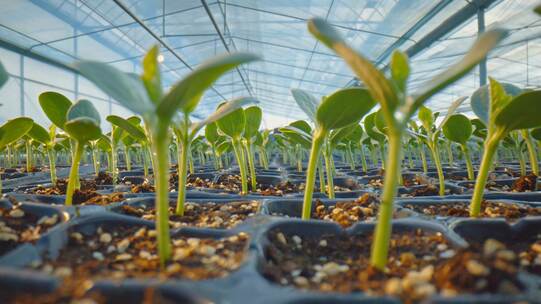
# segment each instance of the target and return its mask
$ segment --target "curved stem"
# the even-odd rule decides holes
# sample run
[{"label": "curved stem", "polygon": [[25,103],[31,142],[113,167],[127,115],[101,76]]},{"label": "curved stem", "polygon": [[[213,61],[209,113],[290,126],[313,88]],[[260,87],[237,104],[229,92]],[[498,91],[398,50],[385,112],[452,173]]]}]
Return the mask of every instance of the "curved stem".
[{"label": "curved stem", "polygon": [[325,173],[324,175],[323,161],[320,156],[319,158],[318,156],[318,160],[317,169],[319,178],[320,186],[320,191],[321,193],[325,193],[326,192]]},{"label": "curved stem", "polygon": [[367,172],[367,164],[366,157],[364,152],[364,148],[361,142],[360,149],[361,160],[362,168],[363,172]]},{"label": "curved stem", "polygon": [[382,163],[381,169],[385,169],[386,165],[385,156],[385,150],[384,141],[383,141],[378,144],[380,153],[380,156]]},{"label": "curved stem", "polygon": [[389,148],[387,162],[387,166],[385,171],[383,193],[381,199],[381,203],[379,208],[377,225],[374,234],[374,241],[372,244],[371,261],[371,265],[379,270],[383,270],[387,262],[388,250],[392,226],[393,201],[397,191],[398,182],[397,177],[401,172],[401,150],[402,146],[401,139],[402,134],[398,132],[394,134],[389,133]]},{"label": "curved stem", "polygon": [[26,140],[25,142],[26,152],[26,172],[29,173],[31,172],[32,162],[32,154],[31,156],[32,150],[30,140]]},{"label": "curved stem", "polygon": [[470,217],[478,217],[480,213],[481,205],[489,171],[492,163],[492,160],[497,149],[499,141],[498,137],[493,137],[485,143],[483,155],[477,178],[475,184],[475,186],[470,205]]},{"label": "curved stem", "polygon": [[521,176],[525,176],[526,174],[526,166],[524,156],[522,152],[522,150],[518,144],[516,148],[516,149],[518,157],[520,168]]},{"label": "curved stem", "polygon": [[352,151],[351,142],[348,142],[347,147],[347,151],[350,163],[350,169],[353,170],[355,169],[355,161],[354,156]]},{"label": "curved stem", "polygon": [[73,194],[76,187],[78,176],[79,165],[81,157],[84,151],[84,144],[75,141],[75,150],[73,156],[72,164],[70,170],[67,189],[66,191],[65,206],[71,206],[72,204]]},{"label": "curved stem", "polygon": [[326,135],[326,132],[323,130],[316,130],[313,137],[309,160],[306,174],[305,191],[303,203],[302,215],[302,219],[310,219],[311,214],[312,200],[315,183],[315,179],[316,167],[319,160],[320,151]]}]

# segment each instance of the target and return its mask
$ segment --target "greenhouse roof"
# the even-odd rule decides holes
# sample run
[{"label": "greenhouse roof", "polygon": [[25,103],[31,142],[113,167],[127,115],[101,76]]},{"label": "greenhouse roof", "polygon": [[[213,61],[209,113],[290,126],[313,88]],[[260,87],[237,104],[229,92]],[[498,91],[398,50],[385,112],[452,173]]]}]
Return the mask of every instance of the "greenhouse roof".
[{"label": "greenhouse roof", "polygon": [[[221,78],[205,96],[195,115],[201,117],[211,112],[222,100],[245,95],[252,95],[258,99],[263,110],[267,128],[305,117],[290,95],[290,88],[300,88],[321,97],[337,89],[357,83],[352,73],[342,60],[314,39],[307,31],[306,21],[313,16],[323,17],[335,27],[357,50],[382,67],[386,65],[393,50],[402,49],[412,57],[412,74],[410,85],[412,91],[457,60],[471,45],[477,36],[479,16],[484,17],[486,29],[500,23],[513,33],[502,45],[491,54],[487,64],[488,75],[501,81],[510,82],[523,87],[539,87],[541,75],[541,43],[533,39],[541,26],[541,20],[530,11],[537,0],[440,0],[367,0],[357,1],[335,0],[281,0],[265,1],[243,0],[172,0],[154,1],[132,0],[21,0],[16,1],[3,1],[0,29],[1,46],[58,66],[70,66],[75,60],[88,59],[108,62],[125,71],[139,72],[142,55],[154,44],[160,45],[163,56],[164,81],[168,87],[212,55],[228,52],[247,51],[262,55],[262,60],[236,69]],[[430,100],[429,105],[435,109],[443,110],[457,97],[470,94],[480,83],[479,71],[477,70]],[[470,111],[466,102],[461,111]]]}]

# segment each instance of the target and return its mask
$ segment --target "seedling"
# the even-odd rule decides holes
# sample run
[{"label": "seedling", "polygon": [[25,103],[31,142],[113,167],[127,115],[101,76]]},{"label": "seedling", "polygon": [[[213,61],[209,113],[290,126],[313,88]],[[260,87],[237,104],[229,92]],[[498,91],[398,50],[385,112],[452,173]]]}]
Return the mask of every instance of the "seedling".
[{"label": "seedling", "polygon": [[56,129],[55,125],[51,125],[48,132],[45,128],[34,122],[32,127],[27,134],[35,141],[41,144],[43,144],[48,156],[49,166],[51,181],[52,185],[55,185],[57,180],[56,173],[56,157],[54,148],[55,144]]},{"label": "seedling", "polygon": [[[17,141],[31,130],[34,124],[32,119],[25,117],[20,117],[8,121],[1,126],[0,127],[0,151],[2,151],[9,145]],[[2,193],[2,180],[0,176],[0,193]],[[0,74],[0,81],[2,80]]]},{"label": "seedling", "polygon": [[442,124],[443,128],[443,133],[446,138],[460,145],[463,156],[466,163],[468,178],[469,180],[473,180],[475,178],[474,171],[472,164],[470,152],[467,144],[472,134],[473,130],[471,121],[463,114],[455,114],[450,116],[446,122]]},{"label": "seedling", "polygon": [[[192,133],[211,121],[206,120],[201,124],[190,127],[188,117],[196,108],[203,94],[212,84],[221,75],[243,63],[252,61],[258,58],[250,54],[237,53],[215,58],[202,64],[196,69],[190,72],[185,78],[174,84],[169,92],[164,93],[162,88],[160,70],[158,62],[159,49],[156,45],[146,55],[143,60],[143,74],[139,77],[125,73],[104,63],[89,61],[78,62],[76,66],[82,75],[89,79],[106,93],[133,112],[142,116],[151,143],[156,190],[157,230],[158,251],[162,268],[171,255],[168,215],[169,159],[170,126],[174,117],[179,110],[184,116],[180,129],[184,131],[185,151],[189,149],[189,139],[193,137]],[[184,205],[177,205],[177,212],[182,213]],[[184,198],[180,199],[184,193],[178,192],[179,200],[182,204]],[[179,185],[181,179],[186,179],[179,176]]]},{"label": "seedling", "polygon": [[388,78],[367,59],[348,46],[332,26],[322,19],[318,18],[309,21],[308,27],[310,32],[321,42],[342,57],[358,77],[362,80],[369,90],[373,98],[380,103],[387,129],[389,144],[384,181],[384,186],[372,250],[371,263],[376,269],[383,270],[387,262],[388,248],[391,231],[391,223],[393,208],[393,200],[396,194],[401,165],[402,136],[410,119],[429,98],[463,76],[476,66],[497,43],[505,37],[505,32],[500,30],[491,30],[484,33],[460,62],[454,65],[425,84],[419,92],[410,96],[407,93],[407,81],[410,73],[407,56],[403,53],[397,51],[392,56],[390,66],[390,78]]},{"label": "seedling", "polygon": [[[315,113],[313,117],[315,124],[315,129],[313,133],[310,153],[306,176],[305,191],[302,214],[302,219],[310,219],[313,193],[315,181],[316,168],[321,150],[329,134],[333,130],[337,130],[359,122],[362,117],[375,105],[375,101],[371,97],[367,90],[359,88],[349,88],[337,91],[322,100],[319,105],[312,104],[307,111],[297,100],[297,102],[309,117]],[[330,172],[330,166],[327,166],[327,176],[331,175]],[[330,190],[333,184],[329,184],[328,187]],[[312,112],[315,107],[316,110]]]},{"label": "seedling", "polygon": [[255,191],[257,185],[255,167],[255,158],[253,150],[253,146],[255,139],[255,137],[259,130],[261,124],[262,116],[262,112],[260,108],[256,106],[252,106],[244,110],[246,120],[245,125],[245,129],[243,135],[243,143],[246,153],[248,160],[252,190]]},{"label": "seedling", "polygon": [[470,206],[470,216],[474,217],[478,217],[480,213],[482,199],[492,161],[499,144],[509,133],[515,130],[529,129],[541,126],[541,91],[531,91],[521,92],[513,87],[501,84],[490,77],[490,83],[478,89],[472,96],[471,101],[471,105],[474,112],[487,127],[487,134],[484,143],[484,150]]},{"label": "seedling", "polygon": [[430,150],[436,166],[439,182],[439,195],[441,196],[445,195],[445,183],[438,142],[440,133],[443,126],[449,118],[466,98],[462,97],[453,102],[447,111],[446,117],[442,120],[438,126],[435,126],[436,115],[428,108],[422,105],[419,110],[418,116],[423,125],[424,129],[427,133],[426,136],[420,136],[424,138],[424,141]]},{"label": "seedling", "polygon": [[223,166],[221,158],[217,153],[216,149],[220,139],[220,134],[218,133],[218,129],[216,123],[215,122],[208,124],[205,128],[205,137],[207,140],[212,150],[213,155],[214,159],[215,169],[223,169]]}]

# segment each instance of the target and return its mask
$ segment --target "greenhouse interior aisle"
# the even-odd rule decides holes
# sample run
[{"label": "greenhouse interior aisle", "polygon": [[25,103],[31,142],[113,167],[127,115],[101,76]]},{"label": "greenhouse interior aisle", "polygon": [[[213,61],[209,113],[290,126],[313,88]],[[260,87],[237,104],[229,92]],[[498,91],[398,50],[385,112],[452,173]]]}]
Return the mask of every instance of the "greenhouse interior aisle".
[{"label": "greenhouse interior aisle", "polygon": [[541,187],[538,183],[541,146],[541,2],[532,0],[279,0],[0,0],[0,303],[458,303],[539,303],[541,292]]}]

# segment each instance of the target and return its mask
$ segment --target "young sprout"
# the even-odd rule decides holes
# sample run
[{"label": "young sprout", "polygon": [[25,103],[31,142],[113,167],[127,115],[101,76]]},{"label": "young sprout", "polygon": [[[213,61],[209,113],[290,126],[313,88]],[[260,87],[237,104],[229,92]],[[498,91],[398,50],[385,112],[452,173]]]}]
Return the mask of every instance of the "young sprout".
[{"label": "young sprout", "polygon": [[244,112],[246,121],[245,122],[245,129],[243,134],[243,138],[242,142],[246,151],[248,161],[252,191],[256,191],[257,182],[256,180],[255,161],[253,149],[256,134],[258,133],[261,124],[262,116],[262,112],[260,108],[256,106],[252,106],[245,109]]},{"label": "young sprout", "polygon": [[[346,145],[346,153],[347,153],[350,164],[350,170],[354,170],[356,166],[355,162],[355,158],[354,149],[359,145],[361,140],[363,136],[363,131],[362,127],[358,124],[355,125],[351,127],[352,129],[350,133],[344,139],[344,141]],[[366,171],[366,166],[365,168],[366,163],[364,163],[363,170],[365,173]],[[362,150],[362,145],[361,148]]]},{"label": "young sprout", "polygon": [[205,128],[205,137],[211,148],[214,159],[214,163],[215,169],[223,169],[223,165],[222,162],[221,157],[218,156],[216,149],[220,139],[220,134],[218,133],[218,129],[216,123],[215,122],[208,124]]},{"label": "young sprout", "polygon": [[[146,55],[143,60],[143,74],[139,77],[121,71],[104,63],[88,61],[80,62],[76,65],[81,74],[87,78],[106,93],[130,110],[142,116],[148,134],[152,152],[156,190],[157,232],[158,251],[162,268],[171,255],[168,214],[169,199],[168,195],[169,181],[169,152],[170,134],[169,129],[175,116],[179,110],[184,116],[181,129],[185,131],[183,140],[187,143],[182,150],[189,150],[189,141],[193,136],[192,132],[197,131],[207,123],[212,122],[204,119],[203,124],[190,127],[188,117],[195,109],[204,93],[221,75],[243,63],[252,61],[258,58],[250,54],[237,53],[215,58],[198,66],[198,68],[192,71],[184,78],[172,86],[169,92],[165,93],[162,88],[160,70],[158,61],[159,49],[156,45]],[[182,213],[183,205],[177,205],[177,212]],[[178,202],[183,203],[183,198]]]},{"label": "young sprout", "polygon": [[436,115],[427,107],[423,106],[419,108],[418,116],[426,132],[426,136],[422,136],[431,153],[436,166],[439,182],[439,196],[445,196],[445,183],[438,142],[441,131],[443,126],[449,118],[463,102],[467,98],[461,97],[451,104],[451,105],[447,111],[446,117],[442,120],[438,126],[435,126]]},{"label": "young sprout", "polygon": [[[312,199],[315,181],[316,166],[318,162],[321,149],[327,140],[330,132],[339,129],[358,123],[363,116],[377,103],[372,99],[368,91],[360,88],[348,88],[339,90],[323,99],[319,105],[314,105],[315,111],[305,111],[308,116],[314,115],[315,129],[312,136],[311,148],[306,176],[305,191],[302,214],[302,219],[309,219],[311,215]],[[331,175],[330,172],[330,166],[327,166],[327,176]],[[327,188],[331,189],[332,184],[329,184]]]},{"label": "young sprout", "polygon": [[393,208],[393,200],[396,194],[401,165],[402,136],[410,119],[429,98],[466,74],[477,65],[496,44],[505,37],[505,32],[498,30],[491,30],[483,33],[462,60],[426,83],[419,92],[410,96],[407,91],[407,81],[410,73],[407,56],[400,52],[395,52],[392,56],[390,66],[390,78],[388,78],[367,59],[348,46],[332,26],[323,19],[317,18],[309,21],[308,27],[310,32],[325,45],[341,56],[359,78],[368,88],[373,98],[380,103],[386,124],[389,143],[385,172],[383,193],[380,206],[378,221],[372,248],[371,265],[379,270],[383,270],[387,262],[388,248],[391,231],[391,223]]},{"label": "young sprout", "polygon": [[269,138],[270,130],[264,130],[264,131],[256,133],[256,137],[254,141],[254,145],[259,148],[259,158],[260,164],[264,169],[268,169],[269,168],[267,152],[267,148],[266,148],[269,142]]},{"label": "young sprout", "polygon": [[472,134],[472,123],[465,115],[461,114],[455,114],[450,116],[444,124],[442,124],[443,128],[443,133],[445,137],[451,141],[458,143],[460,146],[466,163],[468,178],[469,180],[473,180],[475,177],[470,154],[469,149],[467,144]]},{"label": "young sprout", "polygon": [[[364,126],[368,137],[378,143],[379,150],[381,162],[382,163],[381,168],[384,169],[385,167],[385,144],[386,136],[378,129],[376,124],[377,116],[377,112],[374,112],[366,116],[364,120]],[[372,150],[372,154],[373,162],[377,164],[376,152],[374,149],[373,145],[369,148]]]},{"label": "young sprout", "polygon": [[474,112],[487,127],[487,133],[484,144],[483,156],[481,162],[470,206],[470,216],[474,217],[478,217],[480,213],[484,190],[493,158],[500,142],[511,132],[515,130],[529,129],[541,126],[541,91],[529,91],[521,92],[510,86],[502,85],[490,77],[489,84],[478,89],[471,97],[471,105]]},{"label": "young sprout", "polygon": [[55,145],[56,129],[55,125],[51,125],[48,131],[40,125],[34,122],[32,128],[29,130],[28,135],[30,137],[36,142],[43,144],[45,149],[47,153],[49,165],[50,175],[52,185],[55,185],[57,180],[56,173],[56,157],[54,147]]},{"label": "young sprout", "polygon": [[[142,150],[144,173],[146,179],[148,177],[149,155],[150,144],[147,135],[144,130],[140,125],[140,119],[135,116],[125,119],[115,115],[110,115],[105,119],[113,125],[112,136],[116,146],[121,139],[126,137],[125,135],[123,138],[122,133],[128,135],[136,141],[141,145]],[[131,144],[127,141],[123,143],[128,146]],[[126,156],[127,161],[128,163],[129,156]],[[126,150],[128,149],[126,146]]]},{"label": "young sprout", "polygon": [[100,122],[100,116],[98,112],[90,102],[90,101],[82,99],[73,104],[68,110],[65,123],[62,127],[74,142],[73,151],[73,157],[69,175],[66,193],[65,206],[71,206],[72,204],[73,194],[79,179],[79,164],[84,151],[84,146],[93,140],[98,140],[102,134],[101,135]]},{"label": "young sprout", "polygon": [[531,169],[533,173],[537,176],[539,176],[539,167],[538,163],[537,154],[534,144],[530,135],[530,132],[526,129],[522,129],[524,130],[520,130],[520,133],[528,151],[529,160]]},{"label": "young sprout", "polygon": [[[2,151],[9,145],[15,142],[28,133],[32,128],[34,123],[32,119],[25,117],[21,117],[6,121],[0,128],[0,151]],[[0,175],[0,195],[2,192],[2,181]],[[0,81],[2,80],[0,74]]]}]

